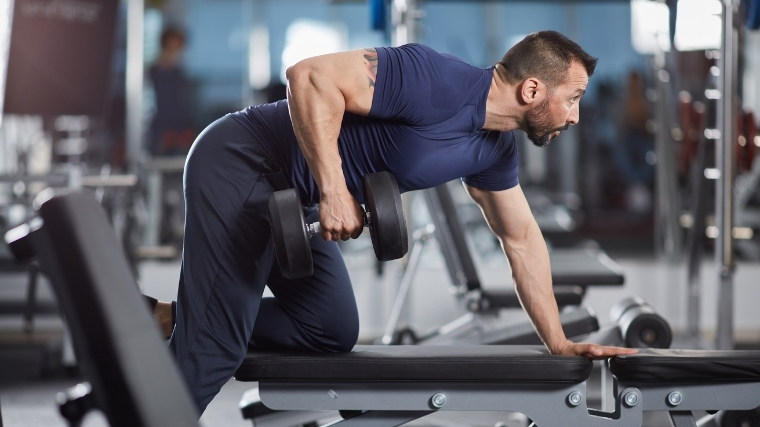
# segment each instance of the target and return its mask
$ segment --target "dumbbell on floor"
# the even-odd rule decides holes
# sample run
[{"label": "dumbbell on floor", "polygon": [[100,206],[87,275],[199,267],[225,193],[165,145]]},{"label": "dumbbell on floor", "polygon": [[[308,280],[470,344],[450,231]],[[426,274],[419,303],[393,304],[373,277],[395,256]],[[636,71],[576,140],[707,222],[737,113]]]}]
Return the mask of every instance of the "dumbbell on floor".
[{"label": "dumbbell on floor", "polygon": [[613,305],[610,311],[610,321],[618,324],[622,338],[628,348],[669,348],[672,341],[672,332],[668,322],[657,313],[654,308],[640,297],[629,297]]},{"label": "dumbbell on floor", "polygon": [[[277,260],[284,278],[295,279],[310,276],[313,272],[313,261],[309,239],[322,231],[319,222],[309,224],[304,220],[302,204],[295,189],[273,192],[268,201],[271,227]],[[386,171],[364,175],[363,180],[363,187],[366,203],[365,226],[369,228],[374,250],[378,260],[386,261],[403,257],[408,249],[408,235],[398,185],[394,176]]]}]

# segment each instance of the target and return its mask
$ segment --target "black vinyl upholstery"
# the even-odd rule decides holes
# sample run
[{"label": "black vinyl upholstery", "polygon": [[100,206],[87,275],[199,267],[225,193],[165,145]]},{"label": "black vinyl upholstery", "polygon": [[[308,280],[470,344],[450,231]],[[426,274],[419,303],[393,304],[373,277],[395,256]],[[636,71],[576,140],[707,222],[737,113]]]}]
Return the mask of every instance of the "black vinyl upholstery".
[{"label": "black vinyl upholstery", "polygon": [[234,377],[240,381],[301,381],[305,382],[334,381],[459,381],[542,382],[578,383],[587,380],[593,364],[586,358],[550,355],[542,346],[356,346],[351,353],[326,353],[271,351],[250,351]]},{"label": "black vinyl upholstery", "polygon": [[111,426],[161,427],[198,425],[198,411],[171,356],[163,342],[140,294],[124,253],[104,211],[92,197],[79,193],[71,193],[50,198],[38,209],[44,225],[16,241],[30,243],[42,269],[50,279],[70,329],[77,358],[85,378],[91,384],[97,406],[104,412]]},{"label": "black vinyl upholstery", "polygon": [[733,381],[760,381],[760,351],[726,351],[692,350],[641,349],[639,354],[634,355],[618,356],[610,361],[611,372],[621,381],[632,382],[710,382]]}]

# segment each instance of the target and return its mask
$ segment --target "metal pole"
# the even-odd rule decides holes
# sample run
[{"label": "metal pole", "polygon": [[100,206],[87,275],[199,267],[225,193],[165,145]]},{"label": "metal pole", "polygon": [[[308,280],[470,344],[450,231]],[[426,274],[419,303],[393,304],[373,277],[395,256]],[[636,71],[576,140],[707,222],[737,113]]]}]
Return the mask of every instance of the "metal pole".
[{"label": "metal pole", "polygon": [[718,107],[717,123],[721,138],[716,142],[716,164],[721,172],[717,183],[716,200],[716,224],[719,230],[715,253],[719,276],[718,323],[716,337],[716,347],[721,350],[733,348],[733,278],[734,268],[732,231],[733,227],[734,135],[734,113],[736,86],[736,49],[738,38],[734,25],[734,15],[738,0],[723,0],[723,19],[719,85],[721,97]]},{"label": "metal pole", "polygon": [[417,19],[421,17],[421,13],[417,7],[417,0],[393,0],[392,5],[392,22],[393,26],[392,37],[392,45],[397,46],[409,43],[417,42]]},{"label": "metal pole", "polygon": [[657,95],[657,101],[655,113],[656,122],[655,149],[657,159],[655,175],[656,181],[656,213],[655,217],[656,237],[656,249],[658,254],[664,254],[669,261],[674,262],[679,261],[681,254],[681,232],[678,220],[678,211],[675,203],[679,198],[676,181],[675,170],[672,166],[676,163],[674,147],[670,131],[671,126],[670,101],[671,97],[670,82],[670,74],[664,69],[665,63],[664,53],[655,59],[655,76]]},{"label": "metal pole", "polygon": [[[709,183],[704,174],[706,162],[706,153],[707,137],[703,131],[699,138],[697,160],[691,171],[693,184],[691,197],[693,225],[689,231],[687,247],[688,255],[687,272],[688,276],[687,287],[687,316],[688,336],[696,348],[700,348],[700,328],[702,283],[700,271],[702,256],[702,250],[705,237],[705,222],[706,212],[708,208],[707,192]],[[697,129],[705,129],[704,108],[700,102]]]},{"label": "metal pole", "polygon": [[413,239],[413,243],[406,269],[403,274],[401,283],[382,338],[381,343],[385,345],[391,344],[393,340],[393,335],[397,327],[414,277],[418,266],[423,248],[431,237],[434,231],[434,227],[430,224],[427,229],[415,234],[418,235]]},{"label": "metal pole", "polygon": [[128,170],[134,171],[140,159],[143,132],[142,119],[142,99],[144,72],[143,50],[144,0],[125,0],[127,5],[127,43],[126,66],[126,115],[125,119],[126,125],[126,160]]}]

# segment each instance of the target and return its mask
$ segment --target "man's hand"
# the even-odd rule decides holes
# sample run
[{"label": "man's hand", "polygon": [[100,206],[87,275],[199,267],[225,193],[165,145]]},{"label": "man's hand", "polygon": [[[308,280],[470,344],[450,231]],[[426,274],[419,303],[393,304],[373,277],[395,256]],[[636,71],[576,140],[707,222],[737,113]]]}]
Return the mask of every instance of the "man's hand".
[{"label": "man's hand", "polygon": [[583,356],[594,360],[610,358],[619,355],[638,354],[637,350],[629,348],[620,347],[604,346],[596,344],[574,343],[567,339],[564,344],[555,351],[551,352],[555,354],[574,356]]},{"label": "man's hand", "polygon": [[322,237],[328,241],[347,240],[350,238],[357,238],[361,235],[364,225],[364,211],[354,197],[347,190],[331,195],[322,194],[320,201],[319,215],[322,231]]}]

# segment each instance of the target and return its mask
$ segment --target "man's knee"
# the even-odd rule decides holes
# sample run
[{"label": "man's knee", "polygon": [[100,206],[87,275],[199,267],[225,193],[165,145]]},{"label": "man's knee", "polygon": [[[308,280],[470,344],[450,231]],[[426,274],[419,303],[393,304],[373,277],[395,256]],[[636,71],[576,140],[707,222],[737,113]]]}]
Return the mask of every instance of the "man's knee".
[{"label": "man's knee", "polygon": [[329,342],[325,343],[325,346],[328,351],[335,352],[350,352],[357,342],[359,331],[359,323],[357,318],[355,321],[352,319],[346,321],[339,330],[334,331],[329,337]]}]

